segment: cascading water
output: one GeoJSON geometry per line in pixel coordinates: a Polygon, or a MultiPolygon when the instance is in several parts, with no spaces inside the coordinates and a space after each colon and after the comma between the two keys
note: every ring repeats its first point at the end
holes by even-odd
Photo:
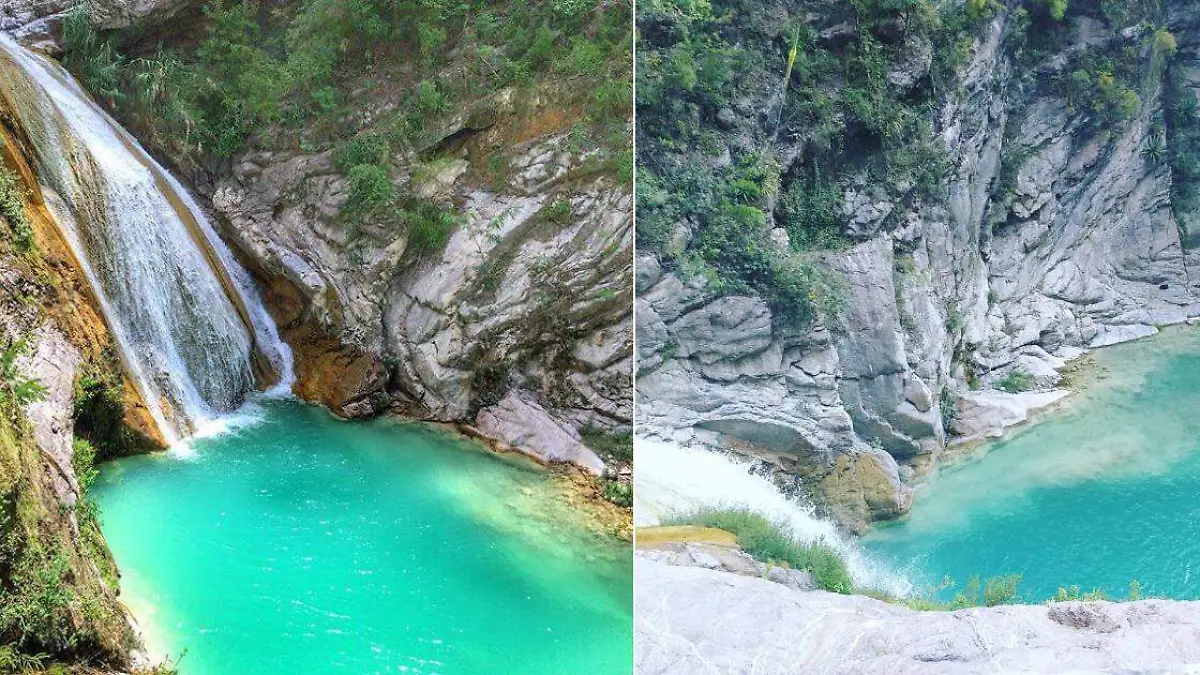
{"type": "Polygon", "coordinates": [[[122,353],[124,363],[166,440],[172,444],[240,405],[259,380],[276,381],[275,390],[291,387],[291,356],[248,278],[216,235],[206,216],[183,187],[142,149],[133,138],[92,101],[70,75],[53,60],[27,50],[0,31],[0,111],[6,111],[31,147],[26,148],[49,210],[86,275],[122,353]]]}
{"type": "Polygon", "coordinates": [[[911,594],[913,586],[900,575],[871,560],[858,545],[841,534],[833,524],[817,517],[812,507],[785,496],[765,477],[752,473],[746,463],[727,454],[641,438],[637,438],[635,444],[637,467],[635,474],[635,517],[639,526],[656,524],[661,518],[705,508],[741,508],[757,513],[774,522],[786,525],[795,537],[803,541],[822,539],[841,553],[856,584],[901,596],[911,594]]]}

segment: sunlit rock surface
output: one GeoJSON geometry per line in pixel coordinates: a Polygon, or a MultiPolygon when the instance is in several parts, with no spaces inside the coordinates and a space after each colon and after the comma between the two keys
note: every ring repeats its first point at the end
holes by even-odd
{"type": "Polygon", "coordinates": [[[967,675],[1001,673],[1187,673],[1186,666],[1200,664],[1200,610],[1195,603],[1153,600],[1126,603],[1078,602],[968,609],[951,612],[921,612],[862,596],[848,596],[819,591],[801,591],[764,579],[694,566],[672,566],[640,556],[635,561],[635,667],[638,675],[688,675],[710,672],[732,675],[792,675],[796,673],[930,675],[967,675]]]}

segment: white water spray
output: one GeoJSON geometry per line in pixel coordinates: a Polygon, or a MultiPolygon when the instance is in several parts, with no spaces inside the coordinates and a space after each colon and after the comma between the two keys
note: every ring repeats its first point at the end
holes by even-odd
{"type": "Polygon", "coordinates": [[[161,433],[170,444],[223,424],[220,420],[245,402],[261,373],[278,379],[273,394],[289,392],[293,379],[290,351],[280,338],[250,278],[219,239],[207,217],[186,190],[93,101],[64,69],[52,60],[24,49],[0,32],[0,99],[32,146],[31,157],[47,207],[83,270],[119,347],[125,367],[143,397],[161,433]]]}
{"type": "Polygon", "coordinates": [[[808,542],[822,539],[840,553],[856,585],[876,589],[900,596],[907,595],[913,591],[912,584],[897,573],[870,559],[855,542],[838,531],[833,524],[816,516],[813,507],[783,495],[767,478],[751,473],[747,463],[729,454],[638,438],[635,442],[635,521],[638,526],[652,525],[667,517],[705,508],[738,508],[755,512],[774,522],[786,525],[797,539],[808,542]]]}

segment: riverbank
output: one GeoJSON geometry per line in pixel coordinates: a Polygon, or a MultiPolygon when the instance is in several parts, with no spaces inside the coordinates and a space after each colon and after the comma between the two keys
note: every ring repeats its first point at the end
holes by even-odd
{"type": "Polygon", "coordinates": [[[1022,600],[1035,602],[1063,593],[1126,598],[1134,585],[1146,596],[1200,599],[1200,581],[1191,574],[1192,562],[1200,551],[1190,536],[1200,483],[1200,431],[1193,414],[1200,405],[1200,329],[1179,326],[1147,339],[1110,346],[1092,352],[1092,363],[1074,375],[1075,394],[1036,419],[946,465],[917,488],[913,510],[899,523],[880,526],[860,540],[864,547],[883,562],[905,572],[918,587],[940,587],[947,576],[960,588],[968,579],[1020,575],[1022,600]]]}

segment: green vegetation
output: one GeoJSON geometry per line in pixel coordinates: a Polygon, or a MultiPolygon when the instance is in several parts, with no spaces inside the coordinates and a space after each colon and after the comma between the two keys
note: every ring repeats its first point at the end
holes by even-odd
{"type": "Polygon", "coordinates": [[[21,408],[27,404],[44,399],[47,392],[40,382],[23,376],[16,362],[19,357],[27,352],[28,346],[24,340],[10,340],[6,347],[0,350],[0,409],[10,417],[15,417],[21,408]]]}
{"type": "MultiPolygon", "coordinates": [[[[24,422],[0,418],[0,665],[6,662],[18,671],[45,665],[50,657],[86,660],[101,663],[114,654],[112,640],[126,640],[124,622],[112,603],[102,598],[97,585],[79,577],[78,566],[69,553],[69,529],[62,514],[46,505],[53,497],[43,492],[49,488],[39,483],[45,471],[36,447],[23,430],[24,422]]],[[[80,530],[83,537],[99,536],[93,521],[80,519],[80,530]]]]}
{"type": "Polygon", "coordinates": [[[631,432],[613,432],[594,426],[585,426],[580,431],[582,442],[599,456],[608,466],[606,473],[598,479],[602,496],[608,501],[625,508],[633,508],[633,487],[627,473],[625,479],[621,478],[621,471],[632,466],[633,460],[633,436],[631,432]]]}
{"type": "Polygon", "coordinates": [[[809,571],[819,588],[838,593],[851,593],[854,587],[845,564],[836,550],[821,540],[809,543],[799,542],[786,524],[772,522],[758,514],[743,509],[708,509],[667,519],[663,525],[689,525],[718,528],[733,534],[742,550],[760,561],[775,564],[786,564],[792,568],[809,571]]]}
{"type": "Polygon", "coordinates": [[[633,504],[633,486],[629,483],[607,478],[602,478],[600,482],[604,498],[616,505],[626,508],[632,508],[633,504]]]}
{"type": "Polygon", "coordinates": [[[413,257],[439,252],[459,223],[453,208],[397,190],[392,159],[420,157],[441,139],[452,116],[505,87],[524,89],[515,99],[534,98],[529,92],[552,81],[558,104],[584,110],[580,131],[591,147],[604,146],[610,163],[625,180],[631,180],[628,125],[632,101],[630,74],[630,5],[581,0],[494,3],[481,0],[302,0],[273,8],[248,0],[208,0],[199,44],[146,52],[145,37],[129,31],[98,32],[84,9],[77,9],[64,21],[64,63],[124,124],[179,163],[203,166],[210,157],[230,157],[253,147],[335,151],[335,164],[348,180],[348,199],[343,215],[351,234],[407,232],[413,257]],[[365,127],[361,107],[363,99],[385,110],[365,127]]]}
{"type": "Polygon", "coordinates": [[[12,240],[17,250],[23,252],[31,250],[34,244],[32,226],[24,208],[24,191],[19,178],[16,174],[0,166],[0,218],[7,221],[11,234],[12,240]]]}
{"type": "Polygon", "coordinates": [[[948,434],[953,427],[954,422],[958,420],[960,414],[953,394],[948,387],[944,387],[939,394],[939,410],[942,422],[943,428],[948,434]]]}
{"type": "Polygon", "coordinates": [[[888,594],[870,590],[865,591],[866,595],[921,611],[951,611],[973,607],[990,607],[1008,604],[1018,604],[1023,601],[1017,591],[1021,579],[1020,575],[993,576],[983,580],[978,577],[972,577],[960,591],[956,592],[952,600],[946,601],[938,599],[938,595],[952,589],[955,585],[951,579],[944,579],[941,585],[926,589],[921,593],[899,598],[888,594]]]}
{"type": "MultiPolygon", "coordinates": [[[[109,356],[107,365],[103,366],[95,364],[88,365],[74,383],[73,402],[74,430],[79,439],[76,443],[76,458],[80,443],[86,443],[93,463],[154,449],[149,440],[130,428],[125,422],[126,410],[124,390],[115,356],[109,356]]],[[[84,479],[76,468],[82,485],[84,479]]]]}
{"type": "Polygon", "coordinates": [[[380,137],[393,146],[412,140],[459,101],[486,95],[506,86],[531,86],[542,76],[578,80],[590,121],[599,128],[626,124],[631,98],[628,77],[630,38],[628,5],[573,0],[495,3],[478,0],[304,0],[273,9],[249,0],[210,0],[204,8],[204,34],[196,48],[174,50],[161,46],[153,53],[142,53],[142,36],[128,32],[100,33],[91,25],[86,10],[77,10],[64,21],[64,64],[82,79],[92,94],[115,110],[120,118],[177,156],[194,158],[210,153],[227,157],[244,149],[253,137],[260,142],[299,142],[304,131],[323,126],[317,137],[353,137],[354,98],[364,88],[392,87],[391,76],[401,76],[401,103],[380,126],[380,137]]]}
{"type": "MultiPolygon", "coordinates": [[[[1095,588],[1087,592],[1081,592],[1080,587],[1075,585],[1068,587],[1060,587],[1050,602],[1079,601],[1103,601],[1108,599],[1107,594],[1101,589],[1095,588]]],[[[1131,596],[1134,588],[1139,588],[1131,585],[1131,596]]],[[[1137,584],[1136,580],[1133,584],[1137,584]]]]}
{"type": "MultiPolygon", "coordinates": [[[[709,278],[712,293],[755,293],[767,300],[776,314],[800,326],[818,317],[836,319],[842,290],[814,253],[843,247],[843,178],[863,171],[898,193],[935,194],[946,162],[933,139],[928,108],[942,91],[933,79],[908,92],[888,81],[889,68],[903,58],[903,39],[895,33],[895,21],[940,45],[973,33],[991,16],[989,3],[971,3],[975,10],[949,9],[942,15],[930,1],[888,2],[864,0],[832,6],[813,24],[797,16],[778,39],[735,2],[694,3],[659,0],[638,7],[643,42],[639,46],[638,99],[640,153],[638,243],[684,270],[709,278]],[[774,151],[730,146],[723,135],[741,124],[788,141],[801,152],[784,167],[774,151]],[[817,36],[822,30],[841,25],[857,26],[853,35],[835,45],[817,36]],[[764,126],[745,105],[747,95],[758,97],[771,118],[764,126]],[[790,250],[779,250],[767,234],[772,225],[787,231],[790,250]],[[676,231],[680,223],[694,223],[691,239],[681,248],[676,231]],[[713,162],[711,156],[731,151],[732,162],[713,162]]],[[[952,71],[951,50],[937,48],[941,71],[952,71]]]]}
{"type": "Polygon", "coordinates": [[[1035,384],[1035,379],[1032,374],[1019,370],[1014,369],[1007,373],[993,385],[995,389],[1010,393],[1018,393],[1028,391],[1034,388],[1035,384]]]}
{"type": "MultiPolygon", "coordinates": [[[[652,0],[639,4],[638,97],[638,245],[685,274],[705,277],[713,294],[754,293],[767,300],[774,311],[801,324],[837,313],[838,289],[810,270],[822,267],[814,252],[840,248],[847,240],[844,188],[864,182],[897,205],[895,213],[941,199],[948,162],[934,128],[941,105],[959,88],[959,73],[972,55],[977,39],[998,14],[1007,13],[1005,45],[1022,73],[1012,97],[1018,106],[1030,92],[1043,91],[1060,96],[1086,120],[1089,132],[1108,132],[1134,116],[1176,48],[1158,1],[1080,3],[1063,0],[971,0],[961,3],[937,3],[932,0],[861,0],[822,4],[814,11],[789,17],[753,12],[737,0],[652,0]],[[1070,51],[1065,69],[1045,66],[1067,46],[1071,21],[1086,16],[1105,34],[1087,49],[1070,51]],[[913,51],[925,42],[933,49],[929,69],[913,64],[913,51]],[[791,251],[779,251],[769,230],[776,227],[786,230],[791,251]]],[[[1007,153],[1000,191],[1014,179],[1018,158],[1007,153]]]]}
{"type": "Polygon", "coordinates": [[[1007,40],[1020,67],[1033,73],[1065,48],[1069,41],[1071,19],[1087,17],[1108,31],[1107,40],[1090,49],[1071,54],[1065,67],[1036,76],[1034,84],[1064,97],[1073,112],[1086,113],[1092,132],[1109,132],[1136,115],[1143,98],[1161,79],[1166,63],[1176,51],[1175,37],[1164,27],[1166,20],[1165,8],[1159,0],[1137,0],[1131,3],[1112,0],[1090,3],[1061,0],[1028,0],[1015,13],[1007,40]]]}
{"type": "Polygon", "coordinates": [[[0,646],[0,673],[22,674],[27,673],[39,673],[44,672],[49,656],[45,654],[24,654],[9,646],[0,646]]]}
{"type": "Polygon", "coordinates": [[[626,464],[633,464],[633,436],[631,432],[615,433],[593,426],[585,426],[580,431],[583,443],[599,455],[605,462],[616,462],[626,464]]]}
{"type": "MultiPolygon", "coordinates": [[[[666,519],[662,525],[687,525],[716,528],[733,534],[740,548],[757,560],[771,564],[780,564],[809,571],[820,588],[839,593],[858,593],[921,611],[950,611],[973,607],[991,607],[1008,604],[1020,604],[1026,601],[1019,593],[1021,575],[1004,575],[985,578],[973,577],[948,600],[941,599],[957,585],[948,578],[939,585],[905,597],[897,597],[871,588],[856,588],[838,552],[821,540],[807,544],[798,542],[786,525],[772,522],[758,514],[744,509],[706,509],[666,519]]],[[[1078,587],[1064,587],[1045,602],[1108,600],[1102,591],[1081,592],[1078,587]]],[[[1134,580],[1130,585],[1128,600],[1137,600],[1143,597],[1141,584],[1134,580]]]]}
{"type": "MultiPolygon", "coordinates": [[[[920,593],[901,598],[870,590],[864,591],[866,595],[921,611],[951,611],[974,607],[989,607],[1008,604],[1025,604],[1026,600],[1018,592],[1021,575],[1006,575],[987,578],[981,581],[979,577],[972,577],[963,589],[948,601],[938,599],[938,595],[952,589],[955,585],[953,581],[947,578],[938,586],[929,588],[920,593]]],[[[1103,601],[1112,600],[1101,588],[1084,592],[1077,586],[1059,587],[1054,596],[1046,599],[1046,603],[1073,601],[1103,601]]],[[[1135,580],[1130,583],[1128,594],[1124,600],[1135,601],[1143,598],[1142,584],[1135,580]]]]}

